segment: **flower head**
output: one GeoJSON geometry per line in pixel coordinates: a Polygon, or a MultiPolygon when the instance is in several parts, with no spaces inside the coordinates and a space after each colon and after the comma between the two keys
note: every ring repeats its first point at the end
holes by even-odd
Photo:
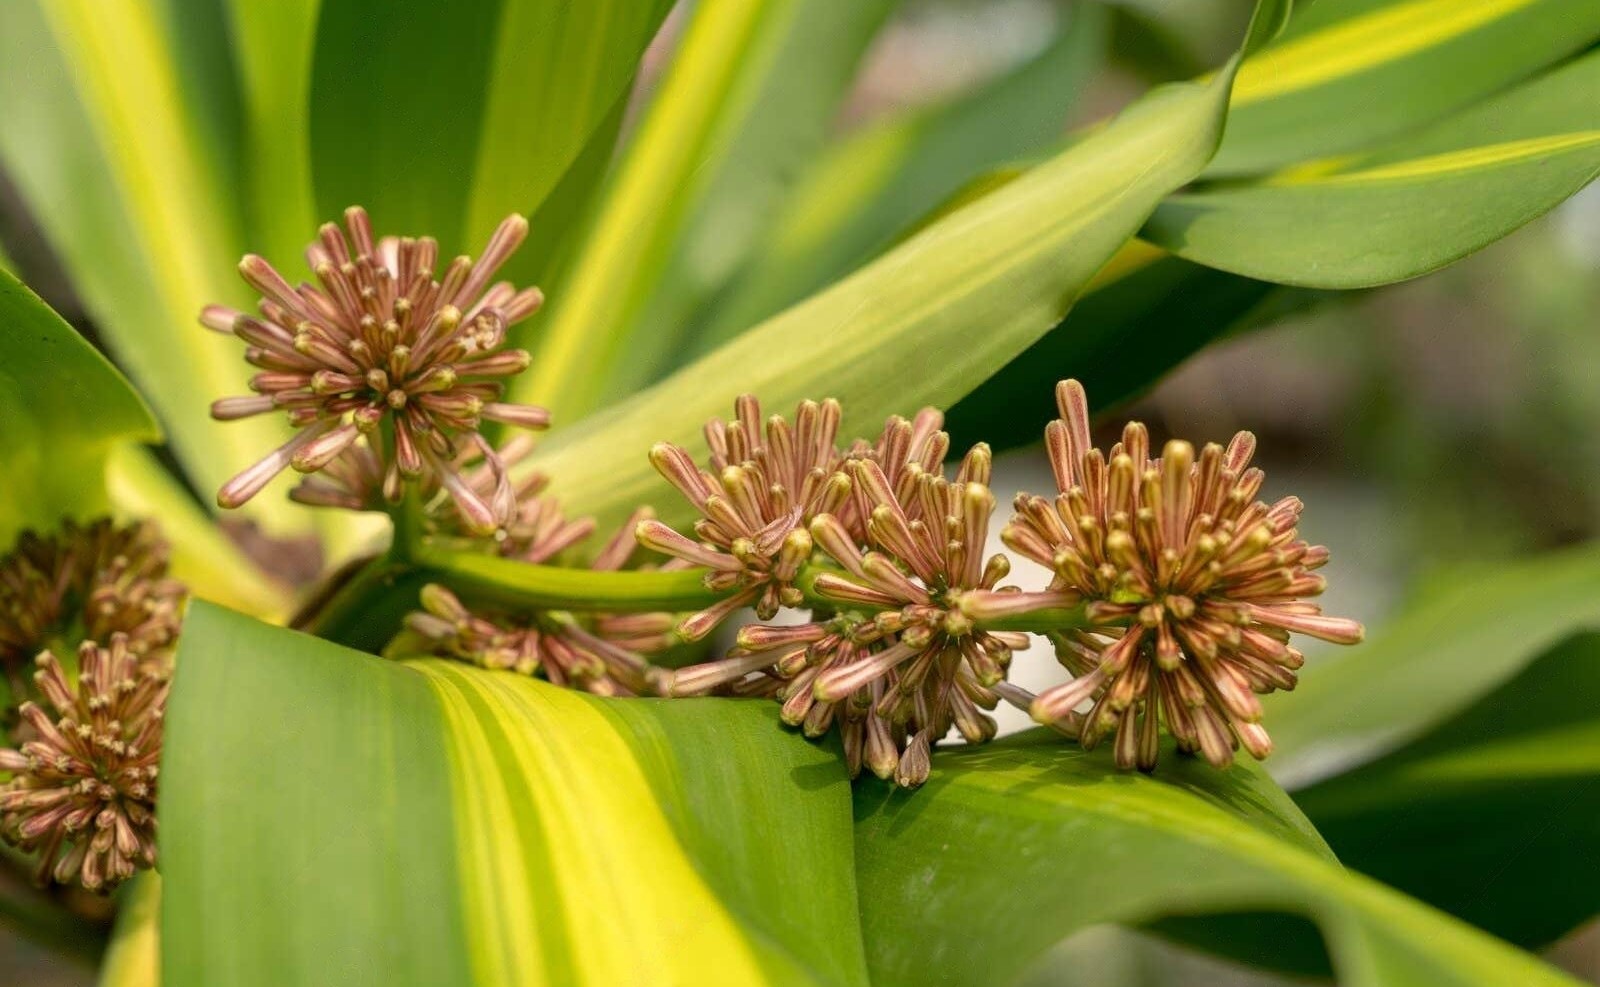
{"type": "Polygon", "coordinates": [[[1157,459],[1149,459],[1149,435],[1140,423],[1130,423],[1108,457],[1091,445],[1086,397],[1079,383],[1066,380],[1056,391],[1062,417],[1048,426],[1045,440],[1060,494],[1054,500],[1023,494],[1002,537],[1010,548],[1054,570],[1047,592],[969,600],[968,612],[988,616],[1087,603],[1090,628],[1054,634],[1061,662],[1077,677],[1038,696],[1030,706],[1034,718],[1077,733],[1087,748],[1112,735],[1118,765],[1151,770],[1156,764],[1161,723],[1183,749],[1223,767],[1239,745],[1259,760],[1271,751],[1257,694],[1294,687],[1303,655],[1289,644],[1292,631],[1343,644],[1357,643],[1364,632],[1357,621],[1326,617],[1309,599],[1323,592],[1325,581],[1313,572],[1328,560],[1327,549],[1302,541],[1296,528],[1303,504],[1293,496],[1268,504],[1257,499],[1265,474],[1249,466],[1256,440],[1247,432],[1238,433],[1226,448],[1210,443],[1197,454],[1188,442],[1170,441],[1157,459]],[[1087,715],[1076,708],[1093,700],[1087,715]]]}
{"type": "Polygon", "coordinates": [[[694,525],[697,542],[654,520],[640,524],[636,535],[643,546],[710,570],[704,579],[709,589],[734,592],[710,608],[686,618],[679,630],[689,641],[701,638],[738,607],[753,606],[762,620],[772,617],[781,606],[798,606],[804,599],[794,580],[814,549],[807,525],[812,517],[841,508],[848,493],[848,480],[834,471],[841,459],[836,443],[841,408],[836,401],[804,402],[797,409],[793,427],[781,415],[768,418],[763,431],[759,402],[750,394],[736,401],[736,421],[728,424],[716,418],[705,427],[712,471],[699,468],[683,448],[667,443],[657,444],[649,453],[656,468],[703,515],[694,525]]]}
{"type": "Polygon", "coordinates": [[[35,695],[28,671],[40,650],[72,648],[85,639],[107,646],[114,634],[124,634],[128,651],[143,657],[163,657],[171,650],[179,632],[185,587],[167,576],[168,551],[153,521],[119,525],[106,518],[84,525],[67,519],[57,534],[22,533],[12,553],[0,559],[0,666],[11,683],[14,702],[35,695]]]}
{"type": "MultiPolygon", "coordinates": [[[[510,670],[527,675],[541,675],[555,684],[601,695],[642,695],[657,692],[659,674],[639,653],[657,650],[676,640],[671,633],[675,619],[672,614],[578,615],[564,611],[544,610],[514,614],[473,612],[453,593],[443,585],[430,584],[421,591],[422,610],[406,616],[405,628],[385,651],[396,658],[422,653],[465,660],[486,668],[510,670]]],[[[643,509],[604,546],[591,567],[598,570],[618,570],[626,564],[636,547],[631,532],[649,511],[643,509]]]]}
{"type": "MultiPolygon", "coordinates": [[[[925,407],[909,420],[897,415],[887,418],[878,439],[871,443],[858,438],[845,453],[846,462],[865,460],[877,464],[884,476],[886,485],[898,495],[909,496],[918,476],[940,473],[949,449],[949,435],[942,430],[943,413],[933,407],[925,407]]],[[[859,544],[867,541],[867,515],[871,507],[864,494],[859,492],[835,514],[859,544]]]]}
{"type": "Polygon", "coordinates": [[[486,533],[510,520],[511,493],[485,498],[462,478],[457,461],[471,446],[492,465],[499,456],[478,432],[485,419],[536,430],[548,426],[548,413],[540,408],[503,402],[504,381],[528,368],[527,351],[502,348],[508,327],[532,315],[542,303],[542,292],[490,280],[527,235],[527,220],[513,214],[496,229],[478,262],[458,256],[436,280],[437,243],[430,238],[375,238],[365,210],[354,206],[345,213],[349,237],[334,224],[325,224],[306,254],[318,283],[292,286],[266,260],[250,254],[239,264],[242,277],[262,295],[259,318],[220,306],[206,307],[200,321],[209,328],[238,336],[247,344],[246,360],[261,371],[250,380],[255,395],[221,399],[211,407],[214,418],[229,420],[282,410],[297,431],[293,439],[226,483],[217,495],[222,507],[241,506],[288,466],[307,474],[325,469],[353,447],[365,447],[365,454],[345,460],[344,470],[371,469],[386,500],[397,501],[408,481],[445,489],[469,527],[486,533]]]}
{"type": "Polygon", "coordinates": [[[842,608],[860,607],[877,612],[851,630],[854,644],[866,646],[819,666],[810,690],[819,703],[872,700],[872,708],[894,725],[905,724],[912,743],[905,747],[894,777],[903,785],[920,784],[926,777],[927,750],[954,727],[971,743],[993,738],[995,722],[980,710],[993,708],[998,697],[991,689],[1004,678],[1013,651],[1027,646],[1026,634],[984,630],[974,625],[961,606],[965,595],[973,590],[993,591],[1010,570],[1004,554],[983,554],[995,501],[989,490],[990,458],[987,446],[979,445],[966,455],[954,482],[934,473],[908,471],[899,493],[890,486],[888,474],[870,459],[852,462],[854,485],[871,549],[862,553],[841,521],[821,516],[811,526],[817,542],[845,571],[817,576],[814,592],[842,608]]]}
{"type": "Polygon", "coordinates": [[[856,534],[836,516],[821,513],[809,525],[813,540],[844,571],[819,575],[813,585],[817,597],[835,606],[832,611],[814,609],[812,622],[790,626],[753,625],[740,630],[735,650],[723,659],[680,670],[671,679],[672,695],[696,695],[722,688],[744,695],[770,695],[783,700],[783,719],[815,737],[838,725],[852,775],[863,766],[908,788],[927,779],[931,747],[954,727],[971,743],[993,738],[996,725],[985,713],[999,698],[992,688],[1003,678],[1012,650],[1026,645],[1026,635],[979,630],[965,615],[960,603],[968,591],[993,589],[1009,570],[1004,555],[983,556],[994,500],[987,487],[990,460],[987,446],[969,452],[954,482],[895,457],[903,490],[897,493],[876,457],[848,460],[855,503],[869,549],[863,553],[856,534]]]}
{"type": "Polygon", "coordinates": [[[23,703],[20,712],[34,736],[17,749],[0,749],[0,768],[14,776],[0,793],[0,836],[26,850],[38,852],[40,881],[75,882],[92,891],[107,891],[142,867],[153,867],[156,861],[156,821],[154,813],[168,678],[165,661],[142,660],[129,646],[127,634],[115,633],[106,648],[87,641],[79,647],[77,684],[70,683],[55,655],[46,651],[38,656],[37,688],[57,716],[54,720],[34,702],[23,703]]]}

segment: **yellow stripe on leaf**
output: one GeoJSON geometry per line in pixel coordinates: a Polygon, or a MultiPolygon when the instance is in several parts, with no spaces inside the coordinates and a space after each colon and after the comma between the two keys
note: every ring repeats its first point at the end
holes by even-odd
{"type": "Polygon", "coordinates": [[[1457,150],[1340,173],[1329,173],[1312,165],[1298,167],[1279,174],[1265,184],[1280,186],[1315,184],[1322,185],[1362,185],[1409,181],[1484,170],[1600,145],[1600,129],[1522,139],[1457,150]]]}
{"type": "Polygon", "coordinates": [[[523,677],[475,673],[442,661],[415,664],[443,701],[450,730],[466,895],[466,928],[482,940],[483,978],[486,983],[529,983],[567,979],[590,984],[714,983],[759,984],[768,979],[748,939],[692,865],[630,747],[606,716],[586,697],[523,677]],[[569,936],[570,972],[541,967],[533,949],[517,952],[518,939],[549,947],[551,934],[569,936]],[[536,861],[524,856],[521,827],[540,826],[548,860],[536,861]],[[543,896],[564,919],[564,930],[539,928],[537,896],[543,896]],[[514,805],[511,791],[524,790],[533,804],[514,805]]]}
{"type": "MultiPolygon", "coordinates": [[[[208,146],[185,108],[177,48],[161,25],[156,5],[118,0],[51,0],[40,4],[118,190],[167,325],[120,326],[112,338],[122,360],[174,426],[170,438],[190,474],[202,485],[220,484],[229,475],[283,440],[280,422],[263,417],[234,423],[211,423],[207,406],[217,397],[242,391],[249,373],[236,342],[199,328],[196,320],[202,305],[247,297],[232,268],[242,252],[235,190],[226,190],[216,165],[217,149],[208,146]]],[[[302,530],[306,522],[269,494],[249,506],[247,513],[268,523],[274,533],[302,530]]],[[[105,321],[115,321],[115,313],[96,312],[105,321]]]]}
{"type": "Polygon", "coordinates": [[[1539,0],[1411,0],[1361,15],[1267,49],[1242,64],[1234,84],[1232,105],[1236,107],[1276,98],[1364,72],[1449,41],[1530,6],[1539,0]]]}

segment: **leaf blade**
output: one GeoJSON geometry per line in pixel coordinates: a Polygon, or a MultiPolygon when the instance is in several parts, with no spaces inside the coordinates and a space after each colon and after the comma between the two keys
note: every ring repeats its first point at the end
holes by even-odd
{"type": "Polygon", "coordinates": [[[0,506],[0,547],[9,546],[19,531],[27,526],[53,528],[67,514],[103,511],[107,504],[104,476],[106,460],[119,443],[160,440],[160,432],[149,409],[118,371],[18,280],[5,271],[0,271],[0,417],[6,423],[0,446],[0,473],[15,479],[0,506]]]}
{"type": "Polygon", "coordinates": [[[551,408],[559,420],[575,420],[615,394],[626,394],[648,375],[669,345],[704,279],[714,283],[760,229],[761,220],[775,203],[785,172],[818,144],[860,52],[892,6],[888,0],[810,8],[793,0],[763,0],[746,4],[701,5],[693,11],[672,64],[616,168],[559,296],[553,298],[539,337],[532,370],[515,385],[522,398],[551,408]]]}
{"type": "MultiPolygon", "coordinates": [[[[283,426],[265,419],[223,424],[209,419],[209,403],[219,396],[243,391],[248,374],[235,342],[202,330],[194,320],[208,302],[243,303],[244,288],[233,275],[232,265],[241,252],[238,214],[220,188],[221,152],[204,141],[200,116],[181,87],[174,40],[155,5],[69,3],[7,4],[0,11],[0,95],[12,115],[0,134],[0,155],[74,279],[75,287],[112,351],[147,393],[167,428],[174,451],[199,486],[214,488],[282,440],[283,426]]],[[[285,506],[265,497],[249,512],[283,531],[303,526],[285,506]]]]}
{"type": "Polygon", "coordinates": [[[1039,731],[968,751],[941,753],[928,786],[908,798],[880,785],[863,786],[857,810],[863,917],[876,984],[994,982],[1016,977],[1032,958],[1078,929],[1105,922],[1146,922],[1165,915],[1281,911],[1308,915],[1321,926],[1342,984],[1421,984],[1572,983],[1553,969],[1381,886],[1340,869],[1287,798],[1252,764],[1217,773],[1191,760],[1158,778],[1115,773],[1106,754],[1063,749],[1058,739],[1039,731]]]}
{"type": "Polygon", "coordinates": [[[1600,787],[1600,726],[1591,701],[1600,678],[1600,635],[1587,631],[1564,641],[1460,713],[1385,756],[1296,792],[1295,801],[1318,824],[1345,863],[1528,949],[1544,948],[1600,912],[1595,861],[1589,849],[1600,836],[1600,787]],[[1552,864],[1560,867],[1560,880],[1549,878],[1552,864]]]}
{"type": "Polygon", "coordinates": [[[865,982],[854,913],[832,909],[802,915],[803,927],[774,921],[765,906],[823,883],[826,901],[852,901],[848,783],[836,754],[780,729],[767,703],[605,701],[524,678],[435,661],[388,663],[199,603],[191,611],[180,647],[163,770],[163,960],[167,983],[216,983],[237,975],[279,983],[374,982],[390,983],[681,982],[711,966],[745,974],[748,983],[865,982]],[[806,868],[764,869],[792,839],[803,847],[827,838],[829,855],[806,868]],[[709,732],[738,740],[729,753],[683,742],[709,732]],[[719,833],[741,817],[749,828],[730,844],[719,833]],[[792,788],[792,770],[816,777],[804,790],[792,788]],[[714,782],[691,781],[671,771],[707,774],[714,782]],[[675,950],[673,936],[706,948],[675,950]],[[251,786],[229,782],[249,766],[251,786]]]}
{"type": "Polygon", "coordinates": [[[1462,711],[1569,634],[1600,624],[1600,552],[1587,546],[1443,580],[1365,643],[1338,658],[1308,667],[1295,691],[1275,694],[1264,700],[1275,743],[1273,774],[1295,789],[1373,759],[1462,711]]]}
{"type": "Polygon", "coordinates": [[[1315,163],[1246,184],[1174,196],[1154,213],[1144,235],[1189,260],[1257,279],[1312,287],[1355,288],[1394,282],[1427,273],[1475,251],[1550,210],[1600,174],[1600,57],[1591,53],[1423,132],[1357,157],[1315,163]],[[1302,233],[1308,222],[1319,230],[1313,238],[1302,233]]]}
{"type": "Polygon", "coordinates": [[[1049,47],[1022,66],[975,91],[941,105],[905,113],[859,130],[831,146],[808,168],[736,281],[715,301],[710,324],[692,334],[693,351],[700,354],[851,271],[913,228],[914,222],[986,168],[1041,151],[1062,133],[1068,113],[1100,61],[1110,16],[1097,6],[1078,6],[1049,47]]]}
{"type": "MultiPolygon", "coordinates": [[[[673,520],[684,513],[639,455],[652,441],[667,440],[694,447],[700,423],[723,412],[730,381],[779,409],[804,398],[837,397],[845,405],[844,435],[867,434],[889,413],[910,411],[919,404],[949,405],[1054,325],[1094,274],[1126,241],[1161,197],[1191,178],[1209,158],[1219,137],[1230,73],[1225,72],[1207,84],[1178,84],[1158,89],[1101,130],[995,192],[947,216],[836,285],[768,320],[632,399],[554,435],[534,456],[539,468],[555,478],[553,489],[604,517],[619,516],[639,502],[652,502],[673,520]],[[890,365],[907,383],[885,389],[881,377],[890,365]],[[821,354],[791,342],[821,338],[829,345],[821,354]],[[968,328],[987,326],[975,339],[968,328]]],[[[1258,9],[1255,25],[1275,26],[1287,15],[1286,5],[1268,3],[1258,9]]]]}
{"type": "Polygon", "coordinates": [[[1484,0],[1466,5],[1446,0],[1347,0],[1312,5],[1292,22],[1280,40],[1242,65],[1230,111],[1229,131],[1207,173],[1211,176],[1251,174],[1312,157],[1349,152],[1400,135],[1477,103],[1582,49],[1600,34],[1600,11],[1581,0],[1484,0]]]}

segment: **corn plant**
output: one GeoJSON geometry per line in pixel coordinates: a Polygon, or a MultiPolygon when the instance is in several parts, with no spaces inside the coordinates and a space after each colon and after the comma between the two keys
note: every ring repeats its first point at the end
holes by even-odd
{"type": "Polygon", "coordinates": [[[401,3],[361,0],[15,0],[0,7],[0,166],[10,188],[0,269],[0,548],[0,669],[5,673],[0,914],[23,935],[99,963],[104,984],[1013,983],[1080,929],[1118,924],[1275,972],[1360,984],[1499,985],[1569,982],[1533,954],[1595,914],[1595,704],[1600,555],[1586,547],[1440,583],[1374,633],[1317,605],[1329,552],[1299,537],[1300,499],[1264,496],[1251,433],[1153,443],[1136,421],[1104,448],[1092,420],[1208,344],[1284,310],[1438,270],[1541,216],[1600,175],[1600,4],[1586,0],[1259,0],[1225,62],[1185,68],[1107,119],[1066,132],[1061,123],[1104,62],[1171,77],[1159,25],[1130,6],[1063,4],[1060,32],[1028,61],[972,91],[837,134],[832,121],[893,0],[759,0],[401,3]],[[994,492],[993,454],[1042,440],[1054,489],[994,492]],[[1036,695],[1007,679],[1012,654],[1039,639],[1054,645],[1062,681],[1036,695]],[[634,94],[642,56],[672,13],[671,59],[646,93],[634,94]],[[999,739],[992,711],[1004,703],[1040,725],[999,739]],[[1306,636],[1350,647],[1302,670],[1306,636]],[[1044,567],[1041,581],[1011,574],[1017,557],[1044,567]]]}

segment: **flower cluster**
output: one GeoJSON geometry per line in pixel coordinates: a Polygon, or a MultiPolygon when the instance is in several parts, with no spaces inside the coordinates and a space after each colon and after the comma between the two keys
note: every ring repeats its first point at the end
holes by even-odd
{"type": "Polygon", "coordinates": [[[73,649],[84,639],[108,646],[113,634],[124,634],[127,648],[136,655],[153,659],[166,657],[177,638],[186,591],[182,584],[168,577],[168,549],[152,522],[119,525],[107,518],[82,525],[68,519],[56,534],[22,533],[12,553],[0,560],[0,664],[10,685],[14,703],[36,695],[30,674],[34,657],[43,649],[73,649]]]}
{"type": "MultiPolygon", "coordinates": [[[[685,534],[643,512],[598,555],[596,569],[624,568],[634,543],[671,557],[668,567],[699,567],[717,602],[680,620],[669,614],[473,613],[446,586],[430,585],[389,652],[442,654],[610,695],[723,693],[780,699],[783,720],[817,737],[838,726],[850,765],[913,787],[927,779],[931,748],[954,730],[971,743],[995,735],[991,711],[1003,698],[1090,747],[1111,736],[1118,765],[1154,769],[1164,728],[1180,749],[1225,766],[1240,746],[1259,759],[1271,751],[1258,694],[1292,687],[1303,657],[1290,643],[1293,632],[1349,644],[1362,637],[1359,623],[1324,616],[1316,604],[1328,551],[1298,538],[1299,500],[1257,501],[1264,474],[1249,466],[1255,439],[1242,432],[1226,447],[1172,441],[1153,459],[1147,430],[1132,422],[1108,455],[1092,446],[1084,390],[1068,380],[1057,391],[1061,417],[1045,430],[1058,496],[1019,496],[1000,537],[1008,547],[1052,570],[1051,584],[1035,593],[1000,584],[1010,570],[1004,554],[985,555],[994,509],[988,447],[974,446],[951,478],[943,473],[950,444],[937,409],[888,420],[876,440],[840,444],[842,409],[836,400],[801,402],[791,419],[764,415],[753,394],[737,398],[733,420],[707,423],[705,466],[671,442],[652,447],[649,460],[699,515],[685,534]],[[1049,634],[1073,680],[1035,697],[1005,681],[1012,653],[1027,644],[1026,630],[1049,634]],[[699,641],[744,607],[757,615],[724,657],[667,673],[642,657],[676,643],[699,641]],[[785,608],[810,611],[803,623],[768,624],[785,608]]],[[[201,322],[245,340],[255,396],[218,400],[212,413],[223,420],[283,409],[298,435],[223,487],[218,502],[236,507],[289,466],[309,475],[291,495],[307,504],[381,510],[400,501],[409,482],[419,490],[422,532],[477,542],[507,558],[548,563],[593,533],[592,521],[568,519],[544,493],[546,477],[517,467],[533,449],[526,434],[495,447],[478,431],[485,420],[539,430],[548,423],[544,410],[501,402],[505,380],[528,367],[526,352],[502,349],[508,326],[535,313],[543,295],[490,280],[528,232],[516,215],[499,226],[478,263],[459,257],[435,280],[436,244],[430,238],[375,240],[365,212],[352,207],[345,232],[329,223],[308,252],[318,284],[293,287],[257,256],[246,257],[240,271],[262,295],[259,318],[213,305],[201,322]]]]}
{"type": "Polygon", "coordinates": [[[155,785],[171,652],[179,633],[186,588],[167,576],[168,552],[153,523],[118,524],[103,518],[84,525],[68,520],[55,535],[24,532],[11,555],[0,561],[0,661],[10,682],[14,709],[13,748],[0,750],[0,770],[13,776],[0,793],[0,837],[38,854],[40,881],[77,882],[89,890],[104,891],[155,861],[154,817],[155,785]],[[76,674],[66,672],[54,653],[76,654],[76,674]],[[54,721],[40,704],[56,711],[54,721]]]}
{"type": "Polygon", "coordinates": [[[686,640],[699,640],[740,607],[751,606],[762,620],[772,618],[780,608],[802,606],[805,594],[795,580],[815,547],[809,530],[812,521],[823,514],[835,514],[860,541],[864,537],[866,520],[860,497],[853,498],[845,463],[866,459],[880,464],[892,486],[908,475],[939,471],[950,442],[941,430],[942,414],[926,407],[911,421],[891,416],[875,444],[859,439],[842,453],[836,444],[842,409],[836,400],[804,401],[797,407],[793,426],[780,415],[771,416],[763,426],[759,401],[748,393],[736,399],[734,423],[714,419],[703,429],[710,452],[710,470],[699,468],[684,448],[661,442],[649,452],[653,465],[702,515],[693,525],[698,542],[655,520],[639,526],[640,543],[686,564],[708,568],[705,583],[710,590],[732,594],[710,607],[685,619],[679,631],[686,640]]]}
{"type": "Polygon", "coordinates": [[[698,640],[739,607],[752,606],[763,619],[773,617],[782,606],[799,606],[804,596],[794,580],[814,549],[807,525],[812,517],[840,508],[849,490],[834,471],[842,456],[836,446],[841,409],[836,401],[804,402],[797,409],[793,427],[781,415],[768,418],[763,433],[760,406],[751,394],[738,398],[734,424],[715,419],[704,428],[713,470],[700,469],[683,448],[663,442],[649,452],[654,467],[703,515],[694,525],[697,542],[656,521],[643,522],[636,533],[640,543],[652,549],[710,570],[704,582],[713,591],[733,591],[716,605],[686,619],[680,629],[686,640],[698,640]]]}
{"type": "Polygon", "coordinates": [[[36,702],[24,702],[19,710],[33,737],[15,749],[0,749],[0,768],[13,776],[0,793],[0,836],[38,855],[38,879],[79,883],[91,891],[106,891],[156,861],[156,787],[168,677],[165,662],[143,659],[132,649],[127,634],[114,633],[107,648],[86,640],[78,649],[76,683],[71,683],[53,652],[38,655],[37,689],[58,717],[53,720],[36,702]]]}
{"type": "Polygon", "coordinates": [[[1052,500],[1027,494],[1017,497],[1016,516],[1001,535],[1009,548],[1052,569],[1055,577],[1046,592],[973,597],[967,611],[980,619],[1013,616],[1043,609],[1085,605],[1090,626],[1054,634],[1060,661],[1076,678],[1039,695],[1030,705],[1034,718],[1076,734],[1086,748],[1111,735],[1118,766],[1154,769],[1162,723],[1181,751],[1198,752],[1214,765],[1226,766],[1240,746],[1259,760],[1271,752],[1258,694],[1293,688],[1303,655],[1289,644],[1293,632],[1347,645],[1362,640],[1361,624],[1327,616],[1306,599],[1322,593],[1326,582],[1313,571],[1328,561],[1328,551],[1297,536],[1301,502],[1290,496],[1269,504],[1257,499],[1265,474],[1249,465],[1256,441],[1247,431],[1237,434],[1226,448],[1209,443],[1197,455],[1190,443],[1174,440],[1152,461],[1145,427],[1132,422],[1107,456],[1091,444],[1086,396],[1076,381],[1065,381],[1056,392],[1062,417],[1048,426],[1045,441],[1060,495],[1052,500]]]}
{"type": "Polygon", "coordinates": [[[948,444],[938,412],[924,411],[914,422],[891,417],[876,443],[856,442],[843,454],[834,448],[838,405],[803,404],[796,416],[799,436],[814,436],[806,427],[813,408],[829,407],[828,442],[806,446],[789,441],[789,425],[777,416],[767,422],[765,445],[758,443],[759,406],[749,396],[739,399],[740,428],[714,421],[708,429],[713,465],[737,482],[759,484],[772,477],[770,502],[785,507],[781,516],[758,515],[744,522],[782,523],[789,552],[722,552],[733,541],[708,472],[696,470],[683,449],[657,446],[653,460],[705,515],[695,528],[699,544],[657,523],[640,527],[641,543],[713,569],[706,582],[713,588],[743,587],[716,607],[690,618],[690,636],[702,636],[735,606],[757,601],[757,617],[768,620],[781,605],[810,607],[812,619],[800,625],[744,627],[728,657],[673,672],[671,695],[700,695],[719,690],[781,699],[783,720],[816,737],[838,726],[852,773],[865,768],[910,787],[926,781],[931,747],[954,727],[973,743],[993,737],[994,723],[984,712],[999,701],[991,687],[1002,679],[1012,651],[1026,643],[1026,635],[980,630],[961,611],[960,600],[971,589],[993,589],[1009,570],[1003,555],[983,558],[994,500],[987,488],[991,462],[987,446],[974,447],[951,482],[939,472],[948,444]],[[816,548],[835,568],[814,575],[808,600],[796,580],[816,548]],[[817,496],[788,499],[786,484],[796,484],[817,496]]]}
{"type": "Polygon", "coordinates": [[[969,453],[954,483],[935,474],[917,473],[904,494],[897,494],[876,462],[858,459],[850,464],[856,490],[864,494],[868,550],[862,553],[845,524],[828,515],[817,518],[811,527],[819,545],[845,572],[820,574],[813,583],[817,597],[845,612],[861,607],[862,616],[844,618],[843,634],[825,624],[811,626],[813,635],[826,631],[807,652],[807,665],[779,689],[786,719],[830,715],[829,709],[843,710],[842,732],[852,769],[861,762],[879,776],[913,788],[927,779],[931,746],[955,728],[970,744],[991,740],[997,728],[984,710],[993,709],[1000,697],[991,689],[1004,678],[1013,651],[1027,646],[1026,634],[980,629],[962,611],[961,602],[968,590],[992,590],[1010,571],[1004,555],[983,556],[994,499],[988,488],[988,451],[981,445],[969,453]]]}
{"type": "MultiPolygon", "coordinates": [[[[385,651],[396,658],[426,654],[468,661],[486,668],[511,670],[526,675],[540,675],[555,684],[613,697],[658,693],[664,672],[649,665],[642,655],[662,649],[677,639],[673,636],[674,614],[658,613],[578,615],[564,611],[542,610],[517,614],[478,613],[468,609],[455,594],[442,585],[430,584],[421,593],[422,610],[407,615],[404,629],[385,651]]],[[[643,508],[600,551],[590,566],[597,571],[618,571],[628,563],[635,550],[634,528],[650,514],[643,508]]],[[[536,538],[526,546],[526,557],[535,560],[547,558],[566,545],[576,522],[561,522],[556,518],[544,540],[536,538]]],[[[593,528],[591,521],[579,538],[593,528]]]]}
{"type": "Polygon", "coordinates": [[[201,324],[245,341],[247,361],[260,370],[250,379],[254,395],[217,400],[211,413],[223,421],[282,410],[297,433],[288,442],[226,483],[217,495],[220,506],[237,508],[289,466],[304,474],[328,470],[329,482],[310,484],[300,500],[368,509],[377,491],[390,503],[399,501],[406,483],[417,483],[426,497],[444,490],[470,529],[485,534],[511,522],[517,499],[501,456],[478,431],[486,419],[533,430],[548,426],[548,413],[540,408],[501,401],[505,380],[529,367],[527,351],[502,348],[508,327],[534,314],[543,302],[541,291],[490,281],[527,235],[527,220],[514,214],[498,226],[478,262],[459,256],[435,279],[438,245],[432,238],[375,238],[366,212],[354,206],[345,213],[348,236],[334,224],[325,224],[306,254],[318,284],[293,286],[263,259],[250,254],[239,264],[243,279],[262,295],[259,318],[221,306],[206,307],[201,324]],[[493,481],[487,492],[465,480],[462,461],[482,458],[493,481]]]}

